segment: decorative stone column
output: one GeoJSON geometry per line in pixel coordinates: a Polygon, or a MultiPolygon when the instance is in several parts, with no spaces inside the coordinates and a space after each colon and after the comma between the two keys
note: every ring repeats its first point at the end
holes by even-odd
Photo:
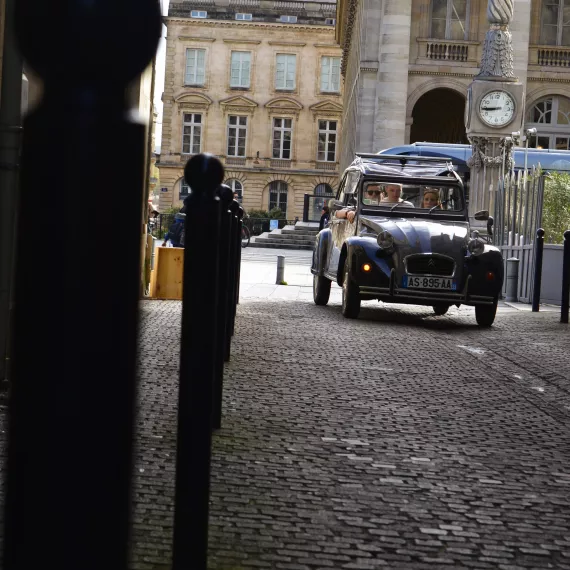
{"type": "Polygon", "coordinates": [[[465,119],[467,135],[472,145],[473,153],[468,163],[471,169],[471,183],[469,207],[470,223],[484,232],[486,223],[474,220],[474,215],[477,211],[486,210],[493,216],[495,204],[495,197],[503,164],[507,169],[512,163],[512,145],[509,140],[510,133],[519,130],[523,118],[524,96],[524,85],[518,81],[514,71],[514,55],[512,35],[509,29],[514,13],[514,0],[488,0],[487,17],[490,24],[484,43],[480,72],[475,78],[468,91],[465,119]],[[494,98],[495,105],[489,108],[488,96],[491,92],[495,93],[494,98]],[[488,112],[499,112],[495,119],[489,117],[488,112]]]}
{"type": "Polygon", "coordinates": [[[408,91],[408,76],[412,5],[412,0],[384,0],[384,8],[381,27],[379,33],[381,40],[379,48],[379,61],[374,134],[374,147],[373,152],[377,152],[385,148],[405,143],[406,110],[408,91]]]}

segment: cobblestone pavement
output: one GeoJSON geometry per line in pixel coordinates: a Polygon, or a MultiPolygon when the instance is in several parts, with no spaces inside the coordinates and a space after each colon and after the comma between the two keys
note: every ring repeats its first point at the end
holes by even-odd
{"type": "MultiPolygon", "coordinates": [[[[429,309],[366,303],[357,322],[342,318],[338,302],[324,309],[307,302],[273,302],[265,300],[240,304],[232,360],[226,367],[223,428],[214,436],[211,492],[210,563],[211,570],[279,569],[288,570],[399,568],[570,569],[570,328],[559,324],[556,312],[535,314],[504,308],[492,329],[478,329],[471,310],[451,311],[447,317],[434,317],[429,309]]],[[[176,302],[144,302],[141,356],[141,384],[132,568],[139,570],[166,570],[170,565],[180,304],[176,302]]]]}

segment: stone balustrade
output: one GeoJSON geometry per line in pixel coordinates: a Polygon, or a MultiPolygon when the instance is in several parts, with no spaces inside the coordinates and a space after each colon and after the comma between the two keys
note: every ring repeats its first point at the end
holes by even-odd
{"type": "Polygon", "coordinates": [[[422,55],[426,58],[430,60],[461,62],[475,61],[475,52],[474,47],[478,44],[475,42],[444,40],[417,40],[421,43],[425,43],[425,50],[421,50],[422,55]]]}
{"type": "Polygon", "coordinates": [[[530,62],[542,66],[562,68],[570,69],[570,47],[560,46],[531,46],[530,62]]]}

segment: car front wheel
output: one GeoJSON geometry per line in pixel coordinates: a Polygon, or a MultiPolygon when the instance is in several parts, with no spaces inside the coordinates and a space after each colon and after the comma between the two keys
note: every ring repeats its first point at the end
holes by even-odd
{"type": "Polygon", "coordinates": [[[448,311],[450,307],[450,305],[444,304],[435,304],[437,305],[433,305],[433,310],[436,316],[441,316],[445,315],[448,311]]]}
{"type": "Polygon", "coordinates": [[[359,316],[361,302],[360,295],[357,287],[350,277],[348,262],[346,262],[344,268],[344,274],[342,290],[342,314],[347,318],[355,319],[359,316]]]}
{"type": "Polygon", "coordinates": [[[491,327],[495,319],[497,308],[497,300],[491,305],[479,305],[475,306],[475,313],[477,324],[482,327],[491,327]]]}
{"type": "Polygon", "coordinates": [[[330,297],[331,285],[332,284],[330,280],[323,276],[313,275],[313,293],[314,303],[317,305],[323,306],[327,305],[330,297]]]}

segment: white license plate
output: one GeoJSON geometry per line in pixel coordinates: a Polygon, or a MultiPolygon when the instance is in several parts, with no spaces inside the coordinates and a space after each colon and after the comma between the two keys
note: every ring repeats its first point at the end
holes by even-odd
{"type": "Polygon", "coordinates": [[[404,276],[403,283],[403,288],[434,289],[456,291],[457,287],[455,280],[450,278],[431,277],[411,276],[404,276]]]}

